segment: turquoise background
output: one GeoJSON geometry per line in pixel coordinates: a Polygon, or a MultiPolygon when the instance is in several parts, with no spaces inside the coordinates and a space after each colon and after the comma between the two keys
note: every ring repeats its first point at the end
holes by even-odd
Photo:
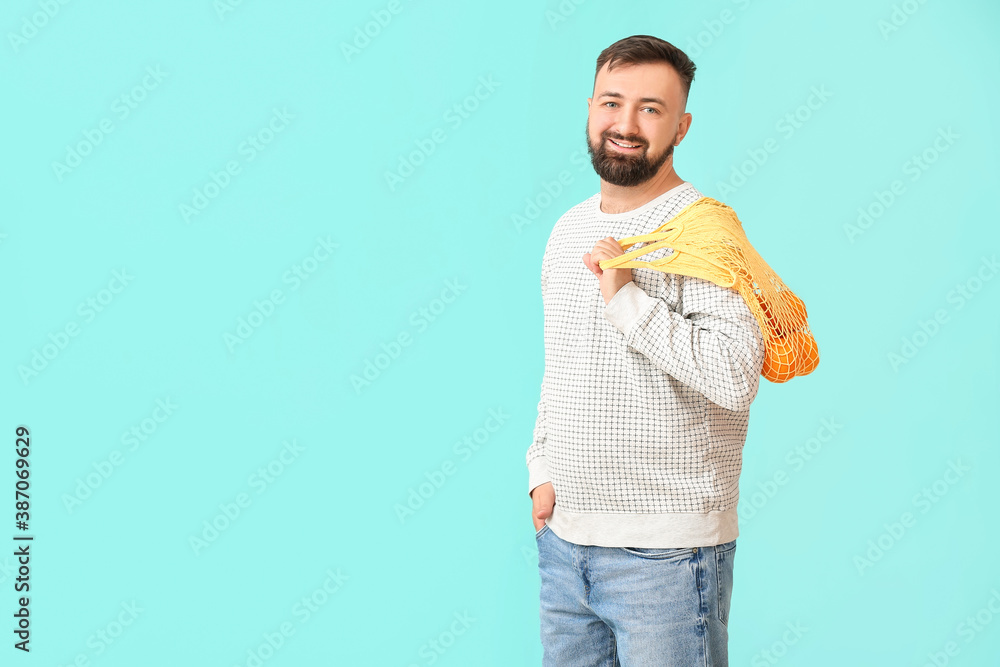
{"type": "MultiPolygon", "coordinates": [[[[31,429],[31,653],[18,652],[6,631],[3,664],[99,665],[359,665],[540,665],[537,568],[525,464],[544,364],[539,269],[547,236],[561,213],[599,190],[582,136],[597,54],[622,36],[652,33],[685,49],[698,67],[689,102],[694,124],[674,159],[679,176],[736,209],[754,245],[806,304],[823,359],[815,373],[782,386],[761,382],[745,448],[730,644],[732,665],[994,665],[1000,652],[1000,590],[995,513],[1000,279],[986,267],[1000,247],[996,198],[1000,8],[992,2],[680,2],[340,3],[97,3],[16,0],[3,5],[0,68],[5,99],[0,230],[3,332],[4,509],[13,537],[14,430],[21,423],[31,429]],[[68,173],[54,166],[102,126],[110,129],[68,173]],[[848,227],[892,189],[900,191],[866,229],[848,227]],[[214,176],[222,184],[197,214],[182,214],[214,176]],[[386,176],[412,155],[421,163],[390,186],[386,176]],[[770,139],[777,147],[760,166],[743,164],[770,139]],[[423,504],[407,515],[398,511],[425,482],[423,504]],[[250,315],[278,289],[268,317],[250,315]],[[492,413],[506,415],[496,432],[483,431],[492,413]],[[237,340],[240,317],[258,323],[237,340]],[[383,366],[359,386],[368,362],[383,366]]],[[[0,557],[0,608],[9,622],[16,607],[14,558],[0,557]]]]}

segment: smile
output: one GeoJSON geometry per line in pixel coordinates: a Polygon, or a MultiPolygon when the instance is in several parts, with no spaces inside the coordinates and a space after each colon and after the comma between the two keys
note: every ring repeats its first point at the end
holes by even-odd
{"type": "Polygon", "coordinates": [[[629,144],[621,143],[612,139],[607,139],[612,143],[621,148],[629,150],[639,149],[640,145],[633,145],[629,144]]]}

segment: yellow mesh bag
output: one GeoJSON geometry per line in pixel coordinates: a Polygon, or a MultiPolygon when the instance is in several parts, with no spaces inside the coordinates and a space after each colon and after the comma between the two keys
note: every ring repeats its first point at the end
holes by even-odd
{"type": "Polygon", "coordinates": [[[620,239],[619,243],[626,252],[620,256],[599,262],[600,269],[627,268],[645,268],[702,278],[724,287],[731,287],[738,291],[759,323],[766,347],[762,376],[771,382],[782,383],[794,377],[811,373],[819,363],[818,347],[808,325],[805,305],[782,281],[751,245],[734,210],[729,206],[709,197],[702,197],[686,207],[651,233],[620,239]],[[650,261],[635,259],[664,246],[669,250],[664,257],[650,261]],[[641,247],[628,251],[636,243],[644,243],[641,247]]]}

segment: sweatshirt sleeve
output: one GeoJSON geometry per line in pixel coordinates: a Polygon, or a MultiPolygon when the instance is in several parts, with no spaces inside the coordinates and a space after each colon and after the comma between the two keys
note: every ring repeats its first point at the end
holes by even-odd
{"type": "Polygon", "coordinates": [[[538,414],[534,430],[532,442],[527,451],[526,458],[529,479],[528,489],[529,497],[533,488],[550,481],[545,454],[545,442],[546,438],[545,426],[544,386],[543,384],[540,400],[538,404],[538,414]]]}
{"type": "MultiPolygon", "coordinates": [[[[530,496],[532,490],[542,484],[550,481],[545,454],[546,431],[545,426],[545,383],[544,374],[540,389],[540,397],[537,407],[537,416],[532,441],[526,453],[526,461],[528,469],[529,483],[528,492],[530,496]]],[[[546,267],[544,256],[541,271],[541,294],[544,307],[546,291],[546,267]]]]}
{"type": "Polygon", "coordinates": [[[680,295],[679,312],[671,310],[664,299],[651,296],[633,282],[626,283],[606,305],[603,316],[623,334],[628,347],[644,355],[660,370],[694,389],[716,404],[731,411],[747,411],[758,390],[764,355],[763,335],[755,318],[737,290],[719,286],[705,279],[677,274],[669,274],[677,283],[680,295]]]}

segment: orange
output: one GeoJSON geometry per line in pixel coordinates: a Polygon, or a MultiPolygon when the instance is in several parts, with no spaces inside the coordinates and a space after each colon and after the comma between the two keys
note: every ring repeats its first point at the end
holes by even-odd
{"type": "Polygon", "coordinates": [[[804,322],[807,318],[807,310],[803,301],[791,291],[787,291],[788,298],[794,305],[798,316],[804,322]]]}
{"type": "Polygon", "coordinates": [[[786,382],[796,375],[796,351],[795,339],[783,336],[773,338],[766,348],[765,358],[761,374],[766,379],[772,382],[779,383],[786,382]]]}
{"type": "Polygon", "coordinates": [[[761,295],[754,294],[755,298],[761,309],[768,327],[774,332],[778,332],[778,322],[766,302],[761,295]]]}
{"type": "Polygon", "coordinates": [[[789,318],[791,321],[791,331],[797,331],[806,325],[806,304],[790,290],[786,290],[782,292],[785,298],[785,305],[790,309],[789,318]]]}
{"type": "Polygon", "coordinates": [[[751,295],[761,310],[764,318],[764,322],[759,322],[763,330],[765,325],[770,328],[771,332],[778,333],[778,321],[775,317],[771,308],[764,299],[764,295],[762,291],[753,287],[754,283],[750,275],[744,269],[738,268],[737,275],[741,278],[742,284],[741,294],[749,307],[751,303],[750,299],[751,295]]]}
{"type": "Polygon", "coordinates": [[[789,337],[796,349],[796,356],[798,364],[796,371],[796,375],[806,375],[810,373],[817,367],[819,359],[818,347],[814,338],[811,334],[801,331],[791,333],[789,337]]]}
{"type": "Polygon", "coordinates": [[[782,335],[797,331],[806,326],[807,320],[807,313],[804,303],[794,293],[789,290],[785,290],[779,293],[782,299],[783,313],[789,320],[789,328],[779,327],[778,332],[782,335]]]}

